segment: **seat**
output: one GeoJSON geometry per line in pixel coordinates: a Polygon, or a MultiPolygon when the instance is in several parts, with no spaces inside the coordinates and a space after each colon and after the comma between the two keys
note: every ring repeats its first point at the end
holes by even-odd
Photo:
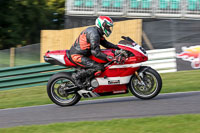
{"type": "Polygon", "coordinates": [[[162,9],[167,9],[169,4],[169,0],[159,0],[159,8],[162,9]]]}
{"type": "Polygon", "coordinates": [[[176,10],[180,9],[180,0],[170,0],[170,9],[176,10]]]}
{"type": "Polygon", "coordinates": [[[94,7],[94,3],[93,0],[86,0],[85,3],[85,7],[91,7],[89,8],[94,7]]]}
{"type": "Polygon", "coordinates": [[[123,6],[123,0],[114,0],[113,3],[112,7],[117,8],[122,8],[123,6]]]}
{"type": "Polygon", "coordinates": [[[130,0],[130,8],[139,8],[140,2],[139,0],[130,0]]]}
{"type": "Polygon", "coordinates": [[[151,0],[142,0],[142,8],[147,9],[145,8],[150,8],[151,6],[151,0]]]}
{"type": "Polygon", "coordinates": [[[74,0],[74,6],[79,7],[81,7],[83,3],[83,0],[74,0]]]}
{"type": "Polygon", "coordinates": [[[197,0],[188,0],[188,10],[196,10],[197,8],[197,0]]]}
{"type": "Polygon", "coordinates": [[[102,0],[102,7],[107,8],[111,7],[112,0],[102,0]]]}

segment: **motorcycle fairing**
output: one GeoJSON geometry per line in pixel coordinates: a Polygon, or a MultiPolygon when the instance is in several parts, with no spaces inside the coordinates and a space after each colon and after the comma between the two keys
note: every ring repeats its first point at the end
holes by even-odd
{"type": "Polygon", "coordinates": [[[125,85],[105,85],[99,86],[99,87],[94,89],[93,92],[95,92],[101,95],[102,93],[106,93],[111,92],[114,94],[120,93],[124,93],[127,92],[127,85],[123,84],[125,85]]]}
{"type": "Polygon", "coordinates": [[[148,55],[144,49],[140,46],[134,43],[133,44],[132,46],[123,44],[118,44],[118,47],[125,50],[130,51],[130,52],[135,54],[134,55],[135,58],[132,59],[135,59],[135,63],[143,62],[148,60],[148,55]]]}
{"type": "Polygon", "coordinates": [[[111,92],[115,93],[115,91],[121,92],[124,91],[125,93],[128,88],[127,89],[127,84],[128,84],[132,76],[133,72],[139,69],[139,66],[141,66],[141,63],[133,67],[133,64],[115,65],[111,65],[110,68],[106,69],[100,76],[96,77],[97,82],[98,80],[99,86],[93,90],[97,93],[100,93],[111,92]]]}

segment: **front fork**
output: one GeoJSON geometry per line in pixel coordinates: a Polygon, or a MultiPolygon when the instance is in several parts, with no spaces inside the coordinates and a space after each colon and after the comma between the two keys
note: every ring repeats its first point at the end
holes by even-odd
{"type": "Polygon", "coordinates": [[[138,80],[139,80],[139,84],[144,86],[146,89],[146,83],[145,85],[144,81],[140,78],[144,76],[140,74],[144,74],[143,73],[139,74],[138,73],[136,70],[135,74],[138,80]],[[141,76],[140,77],[140,75],[141,75],[141,76]]]}

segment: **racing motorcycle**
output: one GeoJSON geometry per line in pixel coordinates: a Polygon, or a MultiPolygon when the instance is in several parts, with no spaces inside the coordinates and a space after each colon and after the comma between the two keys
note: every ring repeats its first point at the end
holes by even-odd
{"type": "Polygon", "coordinates": [[[121,94],[125,94],[130,91],[135,97],[142,99],[151,99],[157,96],[161,90],[162,86],[162,80],[158,72],[150,67],[142,65],[142,62],[148,61],[148,56],[144,48],[139,45],[130,38],[122,36],[123,40],[119,41],[118,46],[120,50],[111,49],[107,49],[100,51],[108,55],[117,57],[113,61],[107,62],[96,58],[92,55],[89,57],[99,63],[103,63],[105,68],[103,72],[99,74],[95,75],[91,75],[90,77],[85,77],[82,82],[86,87],[82,88],[78,88],[75,83],[72,77],[72,74],[79,71],[84,68],[79,68],[72,60],[69,54],[69,50],[64,50],[48,51],[44,57],[45,61],[54,65],[60,65],[65,66],[68,68],[73,68],[74,71],[59,72],[53,75],[49,80],[47,86],[47,92],[50,99],[56,104],[60,106],[69,106],[74,105],[79,102],[81,98],[90,98],[109,95],[121,94]]]}

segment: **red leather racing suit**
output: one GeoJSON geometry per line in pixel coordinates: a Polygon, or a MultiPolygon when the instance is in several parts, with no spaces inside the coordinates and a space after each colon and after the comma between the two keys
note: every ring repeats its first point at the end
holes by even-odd
{"type": "Polygon", "coordinates": [[[107,61],[107,55],[101,52],[100,45],[101,45],[106,48],[112,48],[119,49],[118,46],[111,43],[106,40],[103,36],[103,32],[98,28],[94,26],[95,27],[89,27],[83,31],[81,33],[73,45],[70,50],[70,54],[71,58],[77,65],[82,67],[85,68],[90,68],[95,69],[95,71],[101,70],[102,71],[104,69],[102,64],[98,63],[88,57],[91,55],[93,55],[97,58],[107,61]]]}

